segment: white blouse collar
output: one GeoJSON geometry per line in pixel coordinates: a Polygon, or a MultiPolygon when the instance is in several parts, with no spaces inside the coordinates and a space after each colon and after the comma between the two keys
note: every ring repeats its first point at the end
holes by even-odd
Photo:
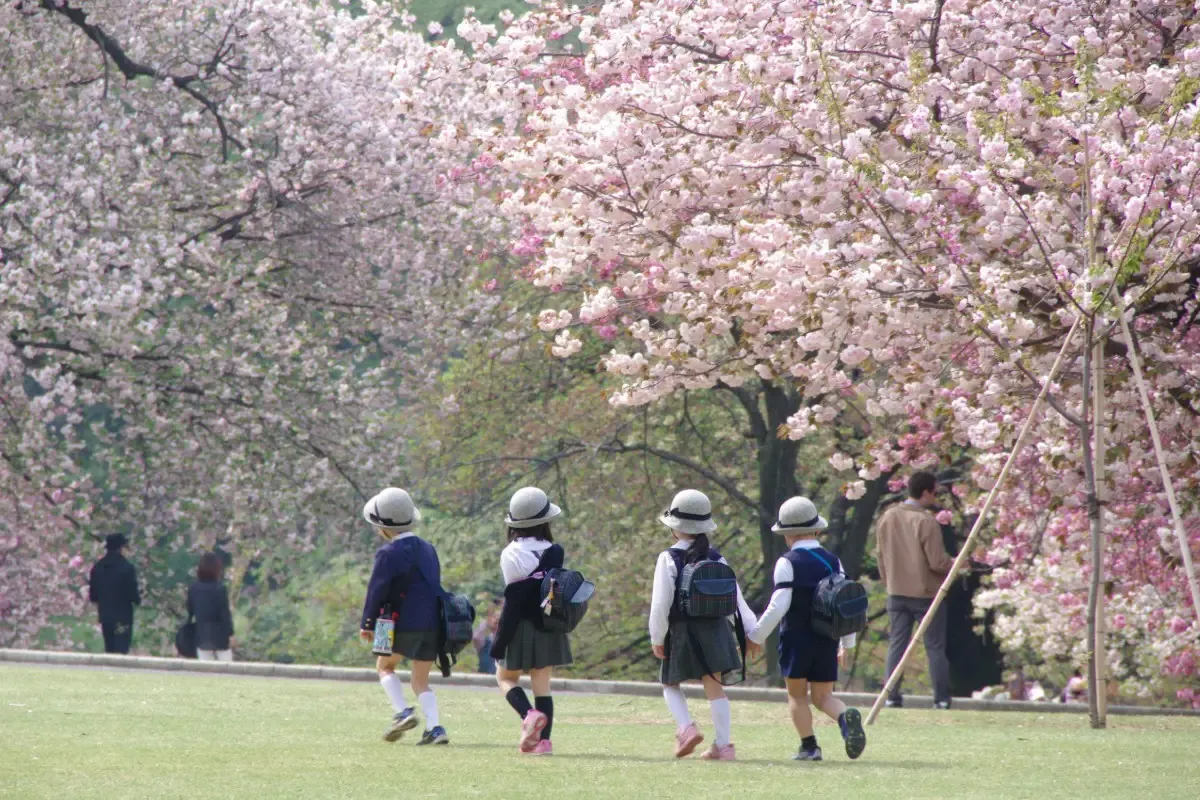
{"type": "Polygon", "coordinates": [[[791,549],[795,550],[802,549],[816,549],[820,547],[820,545],[816,539],[805,539],[796,543],[791,549]]]}
{"type": "Polygon", "coordinates": [[[511,544],[522,550],[533,552],[544,550],[549,548],[554,543],[530,537],[522,537],[514,540],[511,544]]]}

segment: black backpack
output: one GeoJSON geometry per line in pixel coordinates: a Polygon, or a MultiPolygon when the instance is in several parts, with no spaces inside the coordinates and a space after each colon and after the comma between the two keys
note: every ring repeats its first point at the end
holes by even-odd
{"type": "Polygon", "coordinates": [[[737,586],[736,575],[730,566],[717,561],[705,559],[697,562],[687,564],[680,570],[677,585],[677,594],[679,609],[687,618],[723,618],[734,614],[737,610],[737,586]]]}
{"type": "Polygon", "coordinates": [[[541,590],[543,615],[541,619],[542,627],[545,631],[571,633],[587,613],[588,602],[594,593],[595,585],[585,579],[581,572],[560,568],[549,568],[544,571],[541,584],[541,590]]]}
{"type": "Polygon", "coordinates": [[[822,579],[813,590],[811,627],[815,634],[834,639],[850,634],[856,634],[865,629],[867,622],[868,598],[866,589],[860,584],[848,578],[815,552],[808,550],[809,554],[821,561],[830,571],[830,575],[822,579]]]}

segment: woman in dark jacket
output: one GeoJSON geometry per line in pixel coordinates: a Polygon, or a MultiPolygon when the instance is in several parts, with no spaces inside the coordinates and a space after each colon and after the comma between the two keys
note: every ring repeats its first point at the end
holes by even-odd
{"type": "Polygon", "coordinates": [[[195,623],[197,656],[199,660],[232,662],[235,643],[233,624],[227,589],[222,580],[223,560],[216,553],[207,553],[201,557],[197,570],[197,580],[189,587],[187,597],[187,609],[190,617],[195,623]]]}

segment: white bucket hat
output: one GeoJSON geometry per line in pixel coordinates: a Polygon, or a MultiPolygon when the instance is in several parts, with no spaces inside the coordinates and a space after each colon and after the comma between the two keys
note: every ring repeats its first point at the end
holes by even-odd
{"type": "Polygon", "coordinates": [[[374,526],[400,532],[409,531],[415,523],[421,520],[420,512],[415,506],[410,496],[405,490],[397,488],[386,488],[366,503],[363,509],[363,518],[374,526]]]}
{"type": "Polygon", "coordinates": [[[820,515],[812,501],[805,497],[799,496],[791,498],[784,502],[780,508],[777,522],[772,526],[772,530],[781,534],[790,534],[822,531],[828,527],[828,522],[820,515]]]}
{"type": "Polygon", "coordinates": [[[705,494],[697,490],[688,489],[680,492],[673,498],[670,509],[664,512],[659,519],[667,526],[682,533],[691,535],[706,534],[716,530],[716,526],[712,519],[711,502],[705,494]]]}
{"type": "Polygon", "coordinates": [[[544,491],[536,487],[525,487],[518,490],[511,498],[505,521],[508,527],[518,529],[536,527],[561,515],[561,508],[550,502],[544,491]]]}

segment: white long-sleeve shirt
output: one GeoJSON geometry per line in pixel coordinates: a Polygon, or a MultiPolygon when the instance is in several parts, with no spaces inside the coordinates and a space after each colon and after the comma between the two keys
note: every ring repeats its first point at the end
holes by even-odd
{"type": "MultiPolygon", "coordinates": [[[[793,590],[789,587],[774,590],[768,605],[754,630],[748,633],[747,638],[761,645],[785,616],[790,608],[793,590]]],[[[785,557],[781,557],[777,560],[774,570],[774,582],[776,586],[785,582],[791,582],[794,578],[794,570],[789,560],[785,557]]],[[[849,649],[855,646],[857,639],[856,634],[852,633],[841,637],[840,644],[841,649],[849,649]]],[[[799,541],[792,550],[819,548],[818,541],[811,539],[799,541]]],[[[839,572],[844,573],[839,560],[839,572]]]]}
{"type": "MultiPolygon", "coordinates": [[[[670,552],[664,551],[660,555],[656,563],[649,620],[649,631],[652,645],[663,645],[669,629],[669,614],[675,598],[675,585],[678,571],[670,552]]],[[[757,623],[757,617],[746,603],[739,583],[736,594],[739,611],[742,617],[745,630],[751,631],[757,623]]],[[[670,549],[679,550],[687,550],[691,543],[686,541],[678,541],[670,549]]],[[[725,559],[721,558],[719,562],[728,565],[725,559]]]]}
{"type": "Polygon", "coordinates": [[[544,551],[553,545],[549,542],[533,538],[518,538],[507,545],[502,552],[500,558],[500,565],[506,585],[525,579],[535,570],[544,551]]]}

